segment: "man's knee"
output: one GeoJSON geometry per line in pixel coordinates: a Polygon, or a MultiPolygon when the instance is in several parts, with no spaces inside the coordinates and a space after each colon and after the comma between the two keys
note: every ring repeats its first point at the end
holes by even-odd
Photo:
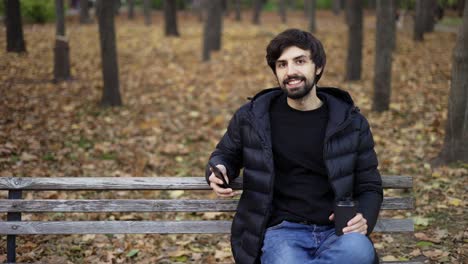
{"type": "Polygon", "coordinates": [[[346,252],[342,253],[354,259],[361,260],[355,263],[373,263],[375,255],[375,251],[371,241],[368,237],[359,233],[351,233],[340,236],[339,241],[340,239],[340,249],[346,252]]]}

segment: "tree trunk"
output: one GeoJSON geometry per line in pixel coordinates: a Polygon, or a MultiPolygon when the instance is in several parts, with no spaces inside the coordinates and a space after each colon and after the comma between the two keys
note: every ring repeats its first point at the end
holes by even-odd
{"type": "Polygon", "coordinates": [[[278,9],[281,20],[284,25],[287,21],[287,11],[286,0],[279,0],[279,7],[278,9]]]}
{"type": "MultiPolygon", "coordinates": [[[[221,4],[221,12],[218,12],[218,8],[216,11],[214,22],[212,25],[212,30],[215,37],[214,36],[214,41],[212,47],[212,51],[217,51],[221,50],[222,42],[222,32],[223,24],[222,1],[221,4]]],[[[214,0],[216,2],[220,0],[214,0]]]]}
{"type": "Polygon", "coordinates": [[[413,39],[416,41],[423,41],[424,39],[423,35],[424,33],[425,17],[426,17],[425,13],[427,12],[426,7],[425,9],[427,0],[416,0],[415,9],[416,15],[415,13],[414,24],[414,34],[413,39]]]}
{"type": "Polygon", "coordinates": [[[66,36],[64,10],[64,5],[63,0],[55,0],[56,22],[56,36],[54,52],[54,81],[67,80],[71,79],[70,72],[70,67],[69,48],[68,39],[66,36]]]}
{"type": "Polygon", "coordinates": [[[20,5],[19,0],[5,0],[5,11],[6,17],[5,21],[6,23],[7,45],[7,52],[18,52],[16,53],[26,52],[26,48],[23,33],[20,5]]]}
{"type": "Polygon", "coordinates": [[[452,75],[451,85],[448,106],[448,112],[444,144],[441,152],[435,162],[437,165],[460,161],[468,164],[468,73],[468,6],[465,5],[463,19],[458,36],[456,45],[453,52],[452,75]]]}
{"type": "Polygon", "coordinates": [[[392,53],[395,34],[394,27],[391,25],[395,23],[394,21],[394,0],[377,0],[376,13],[377,20],[376,25],[376,46],[375,48],[376,52],[374,70],[375,68],[374,81],[374,96],[372,109],[378,112],[382,112],[389,109],[391,94],[392,59],[392,53]]]}
{"type": "Polygon", "coordinates": [[[203,61],[210,61],[210,54],[212,50],[215,50],[217,45],[221,46],[220,45],[221,34],[222,22],[222,5],[221,0],[211,0],[206,2],[207,17],[205,23],[204,27],[203,44],[203,61]]]}
{"type": "Polygon", "coordinates": [[[151,17],[151,5],[150,0],[143,0],[143,8],[145,24],[147,25],[151,25],[152,22],[151,17]]]}
{"type": "Polygon", "coordinates": [[[241,0],[235,0],[235,9],[236,13],[235,18],[236,21],[241,21],[241,0]]]}
{"type": "Polygon", "coordinates": [[[349,15],[350,9],[349,6],[351,5],[344,0],[341,0],[341,6],[344,12],[345,16],[344,15],[345,23],[345,24],[349,24],[349,15]]]}
{"type": "Polygon", "coordinates": [[[252,20],[253,24],[258,25],[260,25],[260,17],[262,6],[262,0],[253,0],[253,8],[254,8],[253,12],[253,16],[252,20]]]}
{"type": "Polygon", "coordinates": [[[435,11],[437,7],[437,0],[427,0],[425,1],[426,9],[427,9],[425,13],[424,32],[432,32],[434,31],[435,23],[435,11]]]}
{"type": "Polygon", "coordinates": [[[116,0],[98,0],[96,4],[96,11],[98,15],[99,29],[100,43],[101,49],[102,67],[104,86],[101,102],[101,106],[120,106],[122,103],[119,88],[119,76],[115,30],[114,18],[115,12],[114,13],[116,0]]]}
{"type": "Polygon", "coordinates": [[[460,17],[463,15],[464,6],[466,5],[466,0],[458,0],[457,3],[457,12],[460,17]]]}
{"type": "Polygon", "coordinates": [[[223,0],[222,3],[222,12],[224,16],[228,17],[230,12],[230,5],[228,0],[223,0]]]}
{"type": "Polygon", "coordinates": [[[179,36],[177,25],[177,10],[176,1],[170,0],[165,0],[164,3],[164,8],[165,28],[165,35],[168,36],[179,36]]]}
{"type": "Polygon", "coordinates": [[[347,4],[349,6],[348,37],[348,49],[346,69],[346,76],[345,80],[360,80],[361,76],[362,53],[363,33],[363,11],[362,0],[349,0],[347,4]]]}
{"type": "Polygon", "coordinates": [[[341,1],[339,0],[333,0],[332,6],[333,12],[335,15],[339,15],[339,14],[341,10],[341,1]]]}
{"type": "Polygon", "coordinates": [[[128,19],[133,20],[134,18],[134,1],[136,0],[128,0],[128,19]]]}
{"type": "Polygon", "coordinates": [[[82,24],[86,24],[91,22],[91,21],[89,13],[89,7],[88,0],[80,0],[80,23],[82,24]]]}
{"type": "Polygon", "coordinates": [[[309,24],[308,28],[311,33],[314,33],[316,30],[316,17],[315,13],[316,9],[316,0],[308,0],[308,20],[309,24]]]}

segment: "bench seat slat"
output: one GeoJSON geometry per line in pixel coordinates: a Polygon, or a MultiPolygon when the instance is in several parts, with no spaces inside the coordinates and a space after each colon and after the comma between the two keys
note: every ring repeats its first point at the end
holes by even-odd
{"type": "MultiPolygon", "coordinates": [[[[27,190],[211,190],[207,184],[204,177],[49,177],[0,177],[0,190],[20,189],[27,190]]],[[[384,188],[401,189],[412,188],[412,177],[408,176],[384,176],[382,179],[384,188]]],[[[233,189],[242,189],[242,179],[240,176],[232,184],[233,189]]]]}
{"type": "MultiPolygon", "coordinates": [[[[90,200],[47,200],[0,200],[0,212],[98,212],[192,212],[225,212],[236,211],[238,200],[219,199],[205,200],[180,200],[176,199],[156,200],[142,200],[144,199],[134,200],[128,199],[122,200],[112,199],[90,200]]],[[[382,206],[382,210],[413,209],[413,199],[410,197],[385,197],[382,206]]]]}
{"type": "MultiPolygon", "coordinates": [[[[14,235],[35,234],[151,234],[155,233],[162,234],[172,234],[211,233],[226,234],[230,233],[231,221],[214,221],[205,221],[61,221],[32,221],[10,222],[0,222],[0,234],[14,235]]],[[[412,219],[379,219],[375,228],[375,232],[413,232],[413,223],[412,219]]]]}
{"type": "Polygon", "coordinates": [[[382,263],[382,261],[379,263],[386,264],[422,264],[425,262],[417,261],[383,261],[382,263]]]}

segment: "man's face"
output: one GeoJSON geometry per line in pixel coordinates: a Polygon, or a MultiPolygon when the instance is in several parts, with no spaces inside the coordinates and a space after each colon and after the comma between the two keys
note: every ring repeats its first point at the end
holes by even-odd
{"type": "Polygon", "coordinates": [[[315,65],[311,59],[311,55],[309,50],[304,50],[295,46],[286,48],[276,62],[275,66],[276,70],[276,75],[279,85],[289,98],[294,99],[300,99],[307,95],[313,89],[315,76],[320,73],[322,69],[320,68],[316,70],[315,65]]]}

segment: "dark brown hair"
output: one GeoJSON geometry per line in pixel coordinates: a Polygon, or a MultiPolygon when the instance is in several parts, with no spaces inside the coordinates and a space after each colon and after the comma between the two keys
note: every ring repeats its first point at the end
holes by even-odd
{"type": "Polygon", "coordinates": [[[276,75],[276,62],[286,48],[293,46],[295,46],[304,50],[309,50],[311,55],[311,59],[314,63],[317,68],[322,68],[322,71],[316,77],[315,83],[319,81],[326,63],[326,55],[322,43],[310,33],[308,32],[297,29],[289,29],[277,35],[274,39],[272,39],[266,49],[267,54],[266,57],[267,62],[271,69],[276,75]]]}

